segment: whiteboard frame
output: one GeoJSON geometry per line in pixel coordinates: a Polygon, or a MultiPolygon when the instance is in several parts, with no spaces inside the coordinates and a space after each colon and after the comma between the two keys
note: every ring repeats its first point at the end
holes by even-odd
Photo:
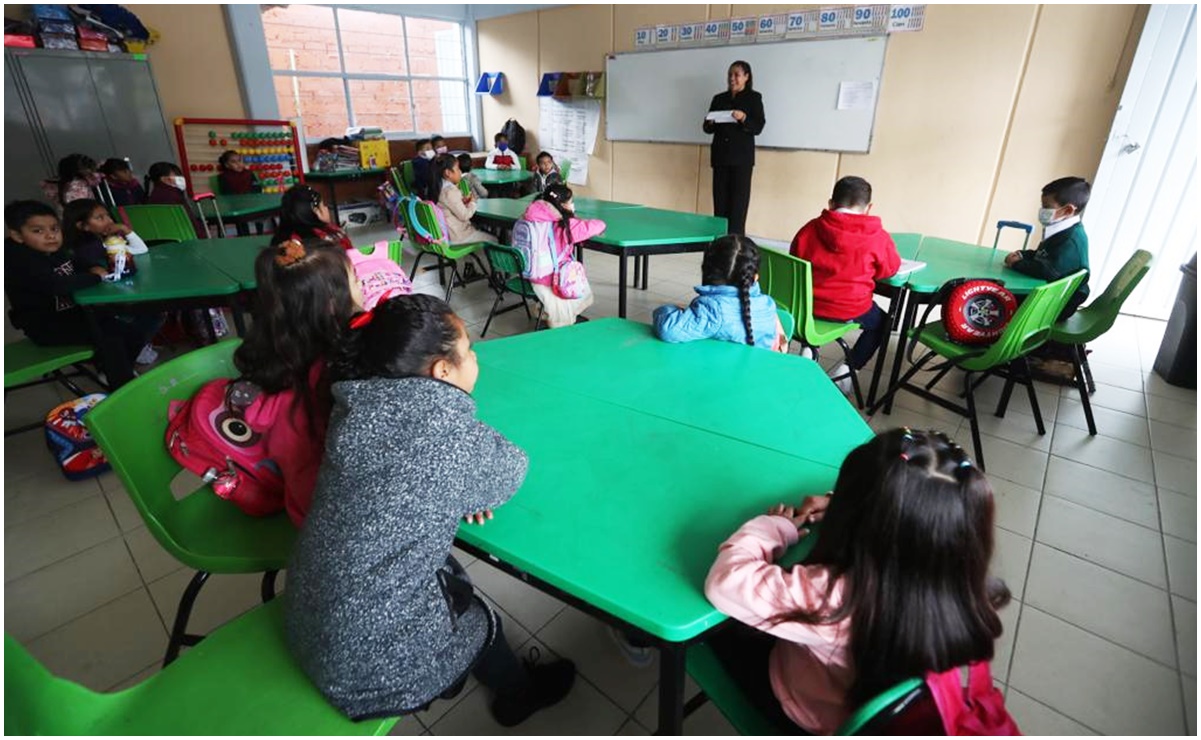
{"type": "MultiPolygon", "coordinates": [[[[779,151],[806,151],[832,153],[870,154],[872,148],[880,98],[883,88],[890,32],[866,35],[823,37],[796,39],[786,39],[770,42],[771,48],[794,44],[815,43],[856,39],[878,39],[883,45],[880,70],[868,128],[867,143],[865,149],[835,149],[816,147],[775,146],[755,144],[756,150],[779,151]]],[[[605,71],[607,91],[605,98],[605,141],[620,142],[679,145],[711,146],[709,142],[684,141],[663,139],[612,138],[609,128],[609,109],[613,78],[610,68],[610,63],[620,57],[637,56],[641,57],[650,56],[657,52],[680,52],[710,50],[717,48],[727,49],[733,52],[732,59],[737,57],[738,49],[756,48],[758,44],[705,45],[652,49],[645,49],[607,54],[605,62],[605,71]]]]}

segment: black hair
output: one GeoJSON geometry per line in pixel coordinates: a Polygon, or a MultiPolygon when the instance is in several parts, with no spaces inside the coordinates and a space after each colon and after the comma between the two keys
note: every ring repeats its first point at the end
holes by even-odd
{"type": "Polygon", "coordinates": [[[152,185],[156,185],[163,176],[182,176],[183,172],[178,166],[173,163],[164,161],[154,163],[150,166],[144,179],[144,188],[148,193],[152,190],[152,185]]]}
{"type": "Polygon", "coordinates": [[[446,172],[453,170],[458,164],[457,156],[447,153],[436,156],[433,162],[433,166],[431,172],[431,189],[434,194],[438,193],[441,188],[441,183],[444,178],[446,172]]]}
{"type": "Polygon", "coordinates": [[[5,224],[7,229],[13,231],[20,231],[28,221],[36,217],[50,216],[58,220],[58,215],[52,207],[40,201],[30,200],[16,200],[6,205],[4,213],[5,224]]]}
{"type": "Polygon", "coordinates": [[[462,360],[456,348],[462,329],[462,322],[447,303],[439,298],[424,294],[412,294],[393,297],[380,302],[373,308],[371,321],[362,327],[348,333],[341,352],[330,367],[333,380],[377,378],[402,378],[428,375],[431,367],[438,360],[443,359],[457,367],[462,360]]]}
{"type": "Polygon", "coordinates": [[[438,134],[433,134],[429,140],[431,144],[437,141],[445,141],[445,139],[442,135],[438,134]]]}
{"type": "Polygon", "coordinates": [[[415,152],[420,152],[423,146],[427,145],[432,143],[430,139],[426,138],[422,138],[415,142],[415,152]]]}
{"type": "Polygon", "coordinates": [[[221,170],[224,171],[228,169],[228,164],[230,159],[235,156],[240,156],[240,153],[233,149],[222,152],[218,159],[218,165],[221,170]]]}
{"type": "Polygon", "coordinates": [[[349,276],[350,262],[346,252],[317,236],[284,242],[264,248],[255,259],[255,316],[234,356],[234,363],[241,374],[268,394],[292,389],[312,422],[318,421],[316,401],[328,402],[328,369],[319,380],[315,395],[309,381],[316,362],[332,358],[343,344],[349,321],[355,311],[349,276]]]}
{"type": "Polygon", "coordinates": [[[60,160],[58,164],[58,200],[60,204],[65,205],[65,190],[71,181],[78,178],[83,172],[96,171],[96,161],[84,154],[70,154],[60,160]]]}
{"type": "Polygon", "coordinates": [[[307,185],[297,184],[287,190],[282,197],[281,201],[279,225],[272,243],[276,244],[288,240],[294,235],[304,239],[321,236],[316,231],[328,229],[330,225],[323,222],[317,214],[316,210],[323,202],[323,198],[319,191],[307,185]]]}
{"type": "Polygon", "coordinates": [[[990,659],[1003,628],[996,610],[1007,604],[1011,596],[1004,582],[988,575],[993,549],[994,500],[987,478],[943,432],[896,429],[882,433],[850,452],[842,465],[814,547],[803,564],[825,566],[830,575],[824,600],[817,608],[780,615],[773,621],[828,625],[850,618],[850,652],[856,675],[848,696],[856,706],[905,679],[990,659]],[[829,603],[837,583],[843,582],[840,604],[829,603]]]}
{"type": "Polygon", "coordinates": [[[872,186],[864,179],[857,176],[845,176],[836,182],[831,197],[832,204],[836,208],[857,208],[865,206],[872,202],[872,186]]]}
{"type": "Polygon", "coordinates": [[[111,177],[119,172],[131,171],[130,165],[126,160],[119,158],[108,158],[97,170],[107,176],[111,177]]]}
{"type": "Polygon", "coordinates": [[[472,171],[472,159],[469,153],[462,153],[456,156],[461,172],[466,173],[472,171]]]}
{"type": "Polygon", "coordinates": [[[503,138],[507,143],[508,137],[504,132],[499,132],[494,135],[494,144],[499,143],[503,138]]]}
{"type": "Polygon", "coordinates": [[[737,67],[741,68],[743,72],[747,75],[747,81],[744,90],[753,90],[753,72],[750,64],[743,60],[735,60],[727,70],[737,67]]]}
{"type": "Polygon", "coordinates": [[[759,271],[760,259],[758,247],[752,239],[741,235],[727,235],[714,240],[705,251],[702,263],[702,284],[707,285],[728,285],[736,287],[738,291],[743,322],[746,333],[746,344],[755,345],[752,326],[750,300],[750,288],[755,282],[759,271]]]}
{"type": "Polygon", "coordinates": [[[540,161],[544,157],[548,158],[554,161],[553,155],[548,152],[544,150],[544,151],[539,152],[535,159],[536,163],[540,161]]]}
{"type": "Polygon", "coordinates": [[[79,223],[88,220],[97,209],[108,211],[105,205],[93,199],[77,199],[65,205],[62,219],[64,244],[71,249],[76,249],[83,242],[96,236],[78,226],[79,223]]]}
{"type": "Polygon", "coordinates": [[[545,201],[554,207],[560,215],[560,222],[569,244],[573,244],[570,225],[570,219],[574,214],[563,205],[571,201],[573,197],[573,191],[564,183],[553,183],[545,188],[543,192],[538,195],[537,199],[545,201]]]}
{"type": "Polygon", "coordinates": [[[1091,186],[1085,179],[1078,177],[1064,177],[1052,181],[1043,187],[1041,195],[1051,197],[1059,206],[1074,205],[1077,214],[1082,213],[1087,205],[1091,191],[1091,186]]]}

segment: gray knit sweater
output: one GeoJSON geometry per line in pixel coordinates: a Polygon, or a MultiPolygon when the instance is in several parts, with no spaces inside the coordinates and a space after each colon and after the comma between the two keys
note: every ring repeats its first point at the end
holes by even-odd
{"type": "Polygon", "coordinates": [[[324,456],[312,504],[288,569],[286,600],[288,645],[305,672],[331,702],[352,718],[403,714],[416,710],[463,677],[491,638],[492,616],[480,598],[470,599],[470,584],[446,565],[457,529],[464,515],[503,504],[521,486],[528,464],[525,454],[492,428],[474,418],[476,405],[471,396],[451,385],[429,378],[351,380],[333,385],[334,402],[324,456]]]}

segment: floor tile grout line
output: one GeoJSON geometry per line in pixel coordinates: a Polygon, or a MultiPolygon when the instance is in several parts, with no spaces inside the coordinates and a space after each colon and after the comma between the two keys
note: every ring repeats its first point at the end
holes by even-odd
{"type": "MultiPolygon", "coordinates": [[[[1141,528],[1156,534],[1163,534],[1162,529],[1162,522],[1157,529],[1152,527],[1113,513],[1092,506],[1085,502],[1067,498],[1058,494],[1044,491],[1043,495],[1052,497],[1065,502],[1087,509],[1092,512],[1106,516],[1141,528]]],[[[1157,512],[1156,519],[1160,521],[1158,513],[1158,497],[1157,493],[1153,493],[1151,497],[1156,499],[1157,512]]]]}
{"type": "Polygon", "coordinates": [[[1084,561],[1095,566],[1165,592],[1171,595],[1176,595],[1191,601],[1186,597],[1179,594],[1173,594],[1169,588],[1165,588],[1154,583],[1118,570],[1114,568],[1098,562],[1082,557],[1078,554],[1035,538],[1034,542],[1048,548],[1084,561]]]}
{"type": "Polygon", "coordinates": [[[1061,710],[1057,709],[1034,697],[1028,692],[1016,687],[1010,686],[1008,687],[1020,693],[1026,698],[1036,703],[1050,711],[1080,725],[1091,732],[1099,736],[1104,736],[1106,733],[1097,730],[1086,723],[1078,719],[1067,714],[1061,710]]]}
{"type": "Polygon", "coordinates": [[[122,533],[118,532],[118,534],[101,541],[77,551],[68,554],[58,559],[41,566],[33,570],[10,579],[6,578],[4,585],[6,589],[11,584],[24,579],[35,575],[49,568],[62,563],[67,560],[99,547],[110,543],[115,539],[122,537],[122,533]]]}

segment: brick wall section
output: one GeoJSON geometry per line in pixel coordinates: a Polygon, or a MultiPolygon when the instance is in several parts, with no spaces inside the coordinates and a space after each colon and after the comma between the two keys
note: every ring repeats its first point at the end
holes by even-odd
{"type": "MultiPolygon", "coordinates": [[[[334,28],[334,10],[327,7],[291,5],[265,9],[262,14],[271,67],[277,72],[292,69],[317,72],[339,72],[338,41],[334,28]]],[[[437,131],[455,125],[444,117],[440,85],[437,81],[414,81],[411,101],[408,81],[350,79],[348,87],[357,125],[379,126],[387,131],[437,131]]],[[[406,41],[400,16],[342,9],[337,12],[347,73],[406,74],[406,41]]],[[[342,135],[348,124],[345,90],[340,79],[275,76],[276,93],[282,117],[303,116],[307,135],[312,139],[342,135]]],[[[456,30],[456,24],[443,21],[407,18],[408,61],[414,75],[462,74],[464,60],[459,57],[438,59],[437,35],[456,30]]]]}

